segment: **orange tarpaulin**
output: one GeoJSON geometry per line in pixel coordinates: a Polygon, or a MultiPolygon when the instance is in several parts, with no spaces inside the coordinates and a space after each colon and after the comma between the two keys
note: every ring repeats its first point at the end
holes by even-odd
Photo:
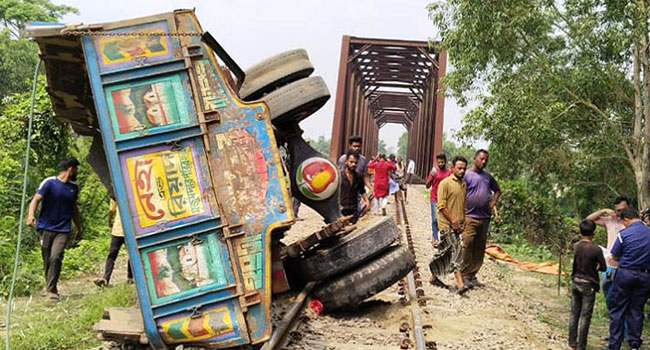
{"type": "Polygon", "coordinates": [[[537,272],[554,275],[558,275],[558,263],[550,261],[538,263],[519,261],[513,258],[506,252],[500,247],[496,245],[488,245],[485,250],[486,254],[492,258],[510,263],[515,265],[523,269],[530,271],[537,272]]]}

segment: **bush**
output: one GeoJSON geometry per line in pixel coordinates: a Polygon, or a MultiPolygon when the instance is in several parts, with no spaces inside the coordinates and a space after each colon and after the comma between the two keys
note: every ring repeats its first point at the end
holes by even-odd
{"type": "MultiPolygon", "coordinates": [[[[106,222],[109,200],[107,192],[94,172],[85,161],[91,142],[90,138],[74,135],[68,125],[62,124],[54,120],[50,101],[45,88],[45,78],[40,76],[36,97],[30,158],[30,165],[26,182],[27,187],[25,209],[36,191],[37,187],[44,178],[57,174],[58,161],[66,155],[74,155],[81,163],[78,176],[79,196],[78,204],[84,230],[83,235],[84,239],[79,248],[66,250],[66,256],[63,267],[62,277],[67,278],[86,272],[95,271],[97,263],[105,258],[110,235],[106,222]]],[[[19,222],[24,169],[23,161],[25,152],[30,94],[22,93],[9,96],[0,102],[0,179],[0,296],[8,295],[12,273],[19,222]]],[[[32,228],[25,227],[22,237],[21,257],[16,287],[16,295],[28,295],[34,290],[41,288],[43,283],[43,275],[38,236],[32,228]]]]}
{"type": "Polygon", "coordinates": [[[107,234],[104,238],[100,237],[90,240],[84,240],[80,241],[78,247],[66,250],[62,270],[61,278],[65,279],[72,278],[81,274],[96,272],[101,267],[98,263],[106,259],[110,243],[110,235],[107,234]]]}
{"type": "Polygon", "coordinates": [[[492,230],[496,240],[506,241],[515,237],[523,237],[534,246],[545,245],[552,251],[556,253],[563,252],[570,248],[572,240],[576,237],[577,229],[577,221],[563,211],[552,189],[545,189],[525,178],[513,180],[500,181],[502,193],[498,208],[499,218],[492,230]]]}

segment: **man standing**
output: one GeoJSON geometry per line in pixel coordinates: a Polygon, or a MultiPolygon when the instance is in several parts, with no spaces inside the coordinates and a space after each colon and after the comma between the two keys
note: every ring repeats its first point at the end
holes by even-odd
{"type": "MultiPolygon", "coordinates": [[[[110,283],[115,261],[119,253],[120,248],[125,242],[124,233],[119,212],[117,209],[117,203],[111,199],[108,215],[108,225],[112,228],[109,252],[105,265],[104,275],[103,278],[95,279],[94,282],[98,287],[104,287],[110,283]]],[[[127,263],[127,284],[133,284],[133,276],[129,261],[127,263]]]]}
{"type": "Polygon", "coordinates": [[[431,188],[430,195],[431,212],[432,222],[432,232],[434,245],[438,240],[438,227],[436,217],[437,208],[436,207],[438,187],[441,181],[451,174],[451,170],[446,168],[447,159],[445,154],[441,153],[436,156],[436,163],[429,174],[426,180],[425,186],[427,189],[431,188]]]}
{"type": "Polygon", "coordinates": [[[341,211],[343,216],[354,215],[350,222],[356,223],[359,217],[359,203],[358,199],[360,195],[363,202],[363,207],[368,209],[370,204],[365,189],[365,187],[362,176],[355,171],[359,157],[360,157],[357,151],[348,151],[345,165],[345,169],[341,171],[342,178],[340,190],[340,202],[342,209],[341,211]]]}
{"type": "Polygon", "coordinates": [[[500,195],[500,188],[493,176],[484,170],[488,162],[488,152],[483,149],[479,149],[474,156],[472,168],[467,171],[465,177],[465,181],[467,185],[465,221],[465,225],[462,236],[463,244],[463,262],[461,270],[465,283],[471,288],[484,286],[477,280],[476,276],[483,263],[487,239],[487,235],[491,213],[491,210],[495,207],[500,195]]]}
{"type": "Polygon", "coordinates": [[[410,159],[408,162],[407,168],[406,170],[407,176],[406,174],[407,178],[406,180],[407,184],[411,184],[412,182],[412,178],[415,171],[415,164],[414,160],[410,159]]]}
{"type": "Polygon", "coordinates": [[[462,231],[462,226],[465,220],[466,185],[463,179],[468,161],[462,157],[458,156],[453,159],[452,166],[453,174],[440,182],[437,195],[437,207],[439,219],[438,224],[441,234],[440,241],[429,266],[432,274],[430,281],[431,284],[438,287],[447,288],[445,284],[436,277],[439,275],[446,274],[453,272],[455,277],[458,294],[463,294],[469,289],[465,285],[460,271],[462,260],[462,250],[461,241],[458,237],[462,231]]]}
{"type": "Polygon", "coordinates": [[[389,180],[390,172],[396,170],[395,164],[390,161],[387,161],[384,154],[379,154],[376,159],[369,162],[368,167],[375,170],[373,192],[374,196],[379,202],[379,206],[381,209],[383,216],[386,216],[386,207],[389,194],[389,180]]]}
{"type": "Polygon", "coordinates": [[[408,162],[406,170],[406,177],[405,179],[403,193],[404,191],[404,199],[407,204],[408,204],[407,195],[408,185],[412,184],[412,180],[415,170],[415,163],[411,158],[408,162]]]}
{"type": "MultiPolygon", "coordinates": [[[[349,146],[348,151],[353,151],[358,152],[359,156],[357,164],[356,171],[359,175],[363,177],[365,186],[372,188],[370,181],[370,177],[368,173],[367,161],[365,156],[361,155],[362,141],[361,136],[356,135],[349,137],[349,146]]],[[[340,170],[344,170],[347,159],[347,152],[338,158],[338,166],[340,170]]]]}
{"type": "Polygon", "coordinates": [[[71,220],[73,220],[76,228],[75,240],[80,240],[82,229],[77,203],[78,193],[78,186],[72,182],[76,180],[79,161],[73,157],[67,157],[60,162],[58,176],[49,177],[42,181],[34,197],[29,206],[26,224],[30,226],[35,226],[40,236],[41,249],[44,266],[44,270],[46,282],[47,298],[54,300],[59,300],[57,285],[64,255],[64,249],[68,240],[71,229],[71,220]],[[35,220],[35,212],[40,201],[42,202],[39,218],[35,220]]]}
{"type": "Polygon", "coordinates": [[[582,239],[573,245],[574,257],[571,278],[571,312],[569,324],[568,339],[569,349],[586,350],[586,346],[596,293],[599,288],[599,276],[598,271],[605,271],[606,267],[602,251],[598,246],[592,243],[594,233],[596,226],[594,222],[590,220],[582,220],[579,225],[580,232],[582,239]]]}
{"type": "MultiPolygon", "coordinates": [[[[607,251],[610,252],[620,231],[625,228],[622,220],[618,218],[618,213],[620,213],[622,209],[629,207],[629,200],[623,196],[619,196],[613,201],[614,209],[601,209],[587,216],[586,219],[594,221],[598,225],[606,228],[607,234],[607,251]]],[[[606,300],[609,294],[609,290],[614,280],[618,265],[618,262],[611,258],[611,254],[605,257],[607,265],[607,270],[602,273],[602,290],[606,300]]]]}
{"type": "Polygon", "coordinates": [[[610,326],[609,349],[617,350],[621,347],[626,327],[627,331],[626,337],[631,350],[639,350],[642,344],[641,337],[643,325],[643,308],[650,294],[650,227],[644,225],[639,218],[638,212],[629,206],[621,210],[619,216],[625,227],[618,235],[611,250],[612,259],[618,261],[618,269],[613,283],[610,289],[610,294],[606,301],[610,312],[610,326]]]}

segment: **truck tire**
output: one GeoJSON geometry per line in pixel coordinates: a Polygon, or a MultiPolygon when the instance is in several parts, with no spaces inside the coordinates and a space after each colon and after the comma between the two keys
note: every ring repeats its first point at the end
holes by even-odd
{"type": "Polygon", "coordinates": [[[393,246],[388,249],[377,258],[339,277],[324,283],[319,288],[313,295],[315,299],[319,300],[327,311],[334,311],[357,306],[361,302],[387,288],[408,274],[415,266],[415,259],[405,246],[393,246]]]}
{"type": "Polygon", "coordinates": [[[308,77],[315,69],[309,59],[307,52],[303,49],[297,49],[278,54],[270,57],[252,66],[245,70],[245,78],[239,90],[240,98],[245,101],[249,101],[256,100],[279,87],[300,79],[308,77]]]}
{"type": "Polygon", "coordinates": [[[367,260],[380,253],[388,247],[397,239],[399,232],[395,222],[389,217],[385,217],[369,225],[356,230],[337,240],[333,241],[333,246],[318,249],[312,254],[296,262],[296,269],[299,270],[303,280],[308,281],[315,281],[324,280],[355,267],[367,260]]]}
{"type": "Polygon", "coordinates": [[[261,98],[268,106],[273,124],[278,125],[289,122],[298,122],[306,118],[322,107],[330,98],[330,94],[326,84],[321,77],[311,77],[298,80],[277,89],[261,98]]]}

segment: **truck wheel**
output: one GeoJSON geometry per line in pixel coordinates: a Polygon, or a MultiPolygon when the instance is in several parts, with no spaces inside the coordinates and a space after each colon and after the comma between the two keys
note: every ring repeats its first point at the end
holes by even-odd
{"type": "Polygon", "coordinates": [[[357,229],[343,237],[332,242],[332,246],[318,249],[311,255],[299,260],[295,263],[302,277],[306,281],[315,281],[324,280],[343,272],[351,269],[381,252],[393,243],[397,239],[399,232],[395,223],[390,217],[385,217],[365,227],[357,229]]]}
{"type": "Polygon", "coordinates": [[[277,125],[289,122],[298,122],[306,118],[322,107],[330,98],[330,94],[326,84],[321,77],[304,78],[281,87],[266,95],[261,98],[268,106],[273,124],[277,125]]]}
{"type": "Polygon", "coordinates": [[[278,54],[270,57],[246,69],[244,80],[239,90],[239,94],[242,100],[247,101],[256,100],[279,87],[299,79],[306,78],[313,72],[314,68],[308,57],[306,50],[302,49],[297,49],[278,54]]]}
{"type": "Polygon", "coordinates": [[[387,288],[408,274],[415,266],[415,260],[413,256],[405,246],[392,246],[377,258],[364,265],[360,266],[354,270],[330,281],[324,283],[314,294],[314,298],[318,299],[323,305],[325,310],[333,311],[357,306],[361,302],[387,288]]]}

